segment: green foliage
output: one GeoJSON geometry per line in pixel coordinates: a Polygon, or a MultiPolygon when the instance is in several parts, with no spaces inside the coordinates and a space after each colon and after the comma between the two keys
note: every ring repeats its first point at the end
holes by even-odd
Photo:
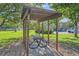
{"type": "Polygon", "coordinates": [[[62,13],[64,17],[67,17],[71,19],[73,23],[74,20],[78,21],[79,21],[78,19],[76,20],[76,16],[79,15],[79,7],[78,9],[79,5],[79,4],[75,4],[74,2],[74,4],[70,3],[63,3],[59,4],[50,4],[51,8],[53,8],[58,11],[62,13]]]}
{"type": "MultiPolygon", "coordinates": [[[[42,34],[48,34],[48,30],[43,30],[45,31],[41,30],[37,30],[34,32],[42,34]]],[[[54,32],[51,30],[50,29],[49,34],[52,34],[54,32]]]]}
{"type": "Polygon", "coordinates": [[[20,18],[18,20],[19,15],[20,17],[20,12],[19,13],[20,10],[20,6],[22,5],[18,4],[0,4],[0,14],[1,18],[5,18],[2,20],[6,20],[7,23],[13,22],[16,23],[16,20],[18,22],[20,18]],[[15,13],[19,12],[18,14],[15,13]],[[19,8],[18,9],[18,7],[19,7],[19,8]]]}
{"type": "Polygon", "coordinates": [[[57,11],[61,12],[63,16],[62,17],[62,18],[65,17],[69,18],[74,25],[75,29],[75,35],[73,36],[77,37],[77,32],[78,28],[77,28],[79,20],[78,16],[79,18],[79,4],[73,3],[75,4],[71,3],[61,3],[59,4],[50,4],[51,8],[53,8],[57,11]]]}

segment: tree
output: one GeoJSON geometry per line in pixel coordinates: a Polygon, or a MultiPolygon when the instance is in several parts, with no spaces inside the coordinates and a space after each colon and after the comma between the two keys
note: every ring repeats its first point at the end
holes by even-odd
{"type": "Polygon", "coordinates": [[[21,24],[22,26],[21,14],[23,6],[32,6],[42,8],[42,4],[40,3],[41,4],[36,3],[32,4],[34,3],[27,4],[29,3],[25,4],[22,4],[18,3],[20,4],[13,3],[9,4],[5,3],[6,4],[0,4],[0,27],[4,26],[7,27],[13,27],[13,26],[17,28],[17,26],[20,26],[17,24],[21,24]]]}
{"type": "MultiPolygon", "coordinates": [[[[20,21],[21,16],[20,18],[21,14],[21,11],[24,5],[25,4],[18,4],[14,3],[16,4],[0,4],[0,19],[1,23],[0,21],[0,26],[1,28],[4,24],[9,23],[11,27],[12,26],[15,24],[16,24],[15,28],[20,21]],[[14,22],[12,25],[11,22],[14,22]]],[[[6,25],[5,24],[5,26],[6,26],[6,25]]]]}
{"type": "Polygon", "coordinates": [[[70,4],[66,3],[61,4],[63,3],[59,4],[50,4],[51,8],[53,8],[58,11],[62,13],[63,15],[63,17],[69,17],[67,18],[71,19],[72,23],[73,22],[75,29],[75,35],[73,36],[77,37],[77,32],[78,28],[77,28],[79,20],[77,19],[77,15],[79,15],[79,7],[78,9],[79,5],[79,4],[75,4],[69,3],[70,4]]]}

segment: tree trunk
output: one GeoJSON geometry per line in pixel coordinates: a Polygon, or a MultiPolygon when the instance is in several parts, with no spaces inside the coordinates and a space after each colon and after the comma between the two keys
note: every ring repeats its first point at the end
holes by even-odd
{"type": "MultiPolygon", "coordinates": [[[[3,20],[0,25],[1,28],[3,25],[4,25],[5,21],[6,20],[3,20]]],[[[1,31],[3,29],[0,29],[0,30],[1,31]]]]}
{"type": "Polygon", "coordinates": [[[1,28],[2,26],[5,22],[5,21],[4,19],[0,25],[1,28]]]}
{"type": "Polygon", "coordinates": [[[15,32],[17,32],[17,28],[15,28],[15,32]]]}
{"type": "Polygon", "coordinates": [[[78,29],[77,25],[78,27],[78,22],[76,20],[74,24],[75,26],[75,30],[74,37],[78,37],[78,35],[77,34],[79,33],[77,33],[78,29]]]}

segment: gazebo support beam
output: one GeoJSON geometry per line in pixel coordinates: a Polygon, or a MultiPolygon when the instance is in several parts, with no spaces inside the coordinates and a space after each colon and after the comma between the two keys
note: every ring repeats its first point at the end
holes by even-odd
{"type": "Polygon", "coordinates": [[[44,26],[43,25],[44,25],[42,21],[42,37],[43,39],[44,37],[44,32],[43,34],[44,30],[44,26]]]}
{"type": "Polygon", "coordinates": [[[40,30],[41,30],[40,26],[40,22],[38,22],[39,27],[38,25],[39,29],[38,27],[39,33],[39,37],[40,35],[40,30]]]}
{"type": "Polygon", "coordinates": [[[58,20],[56,18],[56,49],[58,52],[58,20]]]}
{"type": "Polygon", "coordinates": [[[27,55],[28,57],[29,53],[29,23],[30,17],[30,13],[29,13],[26,18],[26,19],[23,20],[23,39],[24,49],[25,51],[24,50],[24,55],[27,55]]]}
{"type": "Polygon", "coordinates": [[[24,55],[27,55],[26,49],[27,51],[26,40],[27,40],[26,33],[26,19],[24,19],[23,22],[23,41],[24,51],[24,55]]]}
{"type": "Polygon", "coordinates": [[[29,53],[29,25],[26,19],[25,21],[24,19],[23,24],[23,40],[24,48],[25,52],[24,50],[24,55],[27,55],[28,57],[29,53]]]}
{"type": "Polygon", "coordinates": [[[50,42],[49,37],[49,19],[48,22],[48,46],[50,42]]]}

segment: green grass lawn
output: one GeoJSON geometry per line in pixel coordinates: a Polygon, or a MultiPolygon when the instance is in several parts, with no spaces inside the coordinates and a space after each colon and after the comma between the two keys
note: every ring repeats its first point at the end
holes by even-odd
{"type": "MultiPolygon", "coordinates": [[[[59,34],[59,42],[66,45],[66,46],[70,47],[74,47],[78,49],[79,49],[79,35],[78,33],[78,38],[76,38],[75,39],[74,34],[68,34],[70,33],[66,34],[59,34]]],[[[50,34],[50,38],[54,43],[56,40],[56,35],[54,34],[50,34]]],[[[46,33],[44,37],[47,38],[47,34],[46,33]]]]}
{"type": "Polygon", "coordinates": [[[22,32],[20,31],[16,32],[12,31],[0,31],[0,46],[5,46],[13,42],[13,41],[17,41],[19,39],[16,39],[22,37],[22,32]]]}
{"type": "MultiPolygon", "coordinates": [[[[15,41],[16,41],[22,38],[23,34],[23,32],[21,31],[13,32],[15,31],[0,31],[0,47],[3,47],[8,45],[15,41]]],[[[34,30],[30,30],[30,36],[35,34],[34,30]]]]}
{"type": "MultiPolygon", "coordinates": [[[[22,35],[22,31],[16,31],[18,32],[10,31],[0,31],[0,47],[2,47],[3,45],[3,47],[9,44],[10,44],[15,41],[20,40],[18,39],[22,38],[23,34],[22,35]]],[[[79,38],[74,38],[74,35],[72,34],[59,34],[59,42],[68,44],[68,46],[72,46],[79,47],[79,38]]],[[[54,34],[50,34],[50,39],[53,41],[55,41],[56,35],[54,34]]],[[[37,35],[34,30],[30,30],[30,36],[35,35],[37,35]]],[[[46,34],[44,34],[44,38],[47,38],[49,36],[46,34]]],[[[79,36],[79,35],[78,34],[78,36],[79,36]]]]}

